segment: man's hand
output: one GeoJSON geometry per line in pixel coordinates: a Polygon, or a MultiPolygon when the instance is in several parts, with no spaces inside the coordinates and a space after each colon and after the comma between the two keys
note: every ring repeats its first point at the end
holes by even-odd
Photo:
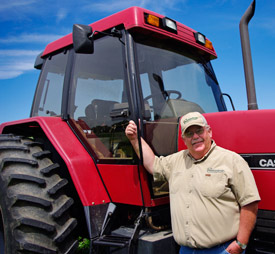
{"type": "Polygon", "coordinates": [[[238,245],[236,241],[234,241],[227,247],[226,251],[231,254],[239,254],[243,252],[243,251],[239,245],[238,245]]]}
{"type": "Polygon", "coordinates": [[[137,126],[133,120],[130,120],[128,126],[126,128],[125,133],[127,137],[130,141],[134,141],[138,139],[137,134],[137,126]]]}
{"type": "MultiPolygon", "coordinates": [[[[249,240],[249,238],[254,227],[256,220],[258,208],[258,201],[255,201],[245,206],[241,207],[240,216],[240,221],[239,230],[237,235],[237,239],[242,243],[247,244],[249,240]]],[[[242,250],[235,240],[228,246],[227,250],[229,253],[236,254],[242,253],[242,250]]]]}
{"type": "MultiPolygon", "coordinates": [[[[151,174],[153,174],[153,167],[155,156],[152,150],[148,144],[147,144],[143,138],[141,138],[141,143],[143,154],[143,164],[146,170],[151,174]]],[[[134,121],[130,120],[125,130],[125,133],[127,137],[131,143],[138,157],[141,158],[140,153],[139,144],[138,139],[137,126],[134,121]]]]}

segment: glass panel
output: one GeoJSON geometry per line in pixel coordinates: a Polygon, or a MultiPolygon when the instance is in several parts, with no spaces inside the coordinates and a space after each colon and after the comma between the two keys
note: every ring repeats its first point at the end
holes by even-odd
{"type": "Polygon", "coordinates": [[[202,113],[211,112],[216,112],[220,110],[220,91],[210,63],[204,61],[195,55],[190,54],[191,50],[187,51],[181,47],[174,46],[161,45],[161,42],[155,42],[156,46],[152,46],[154,42],[151,41],[149,45],[137,43],[137,52],[140,75],[140,79],[144,98],[144,109],[149,108],[149,115],[147,112],[146,135],[146,139],[151,145],[155,153],[159,155],[167,155],[176,151],[177,129],[178,118],[187,113],[193,111],[197,111],[202,113]],[[170,137],[166,140],[162,137],[170,137]]]}
{"type": "Polygon", "coordinates": [[[50,116],[61,115],[61,107],[63,87],[66,66],[67,62],[68,54],[60,53],[60,54],[52,56],[47,59],[43,68],[37,91],[34,109],[34,115],[43,116],[50,116]]]}
{"type": "MultiPolygon", "coordinates": [[[[138,63],[140,74],[140,78],[144,101],[144,107],[150,109],[145,126],[145,138],[153,150],[157,155],[168,155],[177,151],[178,120],[180,116],[192,111],[197,111],[202,113],[209,112],[216,112],[220,110],[219,99],[220,91],[216,82],[216,78],[209,63],[200,62],[199,58],[190,54],[191,51],[187,51],[180,46],[167,43],[162,45],[160,41],[156,42],[150,41],[150,45],[137,43],[137,49],[138,63]]],[[[152,182],[152,188],[155,196],[163,195],[168,192],[166,181],[162,179],[160,181],[152,182]]]]}
{"type": "Polygon", "coordinates": [[[215,112],[219,111],[219,102],[216,101],[216,97],[213,91],[213,86],[216,90],[217,85],[212,77],[205,70],[205,64],[201,63],[196,60],[179,53],[150,46],[141,44],[137,44],[139,61],[140,76],[144,98],[150,105],[152,113],[152,120],[182,116],[184,114],[191,111],[198,111],[203,113],[210,112],[215,112]]]}
{"type": "Polygon", "coordinates": [[[129,109],[126,88],[126,82],[124,74],[124,68],[125,64],[123,58],[123,52],[124,46],[118,38],[105,37],[95,41],[94,50],[94,54],[76,54],[75,64],[73,71],[73,82],[74,92],[71,105],[73,105],[70,115],[76,120],[81,130],[84,134],[95,155],[99,160],[118,159],[133,159],[133,150],[124,132],[128,121],[129,109]]]}

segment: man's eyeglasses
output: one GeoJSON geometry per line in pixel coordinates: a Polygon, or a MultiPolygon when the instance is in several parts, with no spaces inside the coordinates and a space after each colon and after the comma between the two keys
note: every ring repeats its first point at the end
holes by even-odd
{"type": "Polygon", "coordinates": [[[202,135],[204,132],[204,128],[202,127],[198,128],[197,130],[193,131],[186,131],[184,134],[184,136],[188,138],[192,138],[196,132],[197,135],[202,135]]]}

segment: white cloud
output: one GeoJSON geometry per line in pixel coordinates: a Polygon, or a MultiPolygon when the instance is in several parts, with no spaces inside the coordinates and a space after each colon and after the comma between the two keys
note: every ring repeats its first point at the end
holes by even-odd
{"type": "Polygon", "coordinates": [[[3,79],[1,80],[6,79],[10,79],[15,78],[21,75],[22,74],[24,73],[21,71],[22,72],[18,71],[11,71],[13,70],[8,71],[4,71],[0,70],[0,80],[3,79]]]}
{"type": "MultiPolygon", "coordinates": [[[[69,20],[73,16],[81,16],[81,8],[78,8],[84,0],[73,1],[63,0],[54,1],[52,0],[45,1],[41,0],[1,0],[0,9],[0,21],[9,21],[12,23],[16,23],[17,28],[24,24],[32,24],[35,20],[39,19],[38,23],[41,22],[47,24],[54,22],[57,23],[69,17],[69,20]]],[[[29,29],[33,29],[30,26],[29,29]]]]}
{"type": "Polygon", "coordinates": [[[35,0],[12,0],[14,1],[6,0],[2,0],[1,3],[0,8],[0,12],[9,10],[13,10],[15,8],[21,7],[20,8],[23,6],[28,6],[32,4],[38,2],[35,0]]]}
{"type": "Polygon", "coordinates": [[[18,56],[16,57],[21,56],[37,56],[40,52],[41,54],[41,51],[33,50],[0,50],[0,57],[5,56],[18,56]]]}
{"type": "MultiPolygon", "coordinates": [[[[0,65],[0,73],[1,71],[3,75],[4,72],[9,73],[14,73],[18,72],[21,73],[25,71],[33,70],[34,68],[34,63],[33,59],[27,59],[29,58],[23,59],[24,58],[20,59],[19,59],[11,61],[5,65],[0,65]]],[[[1,80],[1,75],[0,78],[1,80]]]]}
{"type": "Polygon", "coordinates": [[[91,10],[95,10],[99,12],[113,13],[124,9],[133,6],[137,6],[160,12],[162,15],[166,10],[170,9],[170,10],[175,8],[176,4],[181,3],[179,4],[183,4],[188,0],[166,0],[162,1],[140,0],[121,0],[115,1],[111,0],[107,0],[107,1],[88,4],[82,9],[91,10]]]}
{"type": "Polygon", "coordinates": [[[17,47],[18,43],[23,44],[23,43],[27,46],[31,44],[32,48],[34,43],[43,45],[41,50],[15,49],[17,48],[11,49],[0,49],[0,79],[7,79],[14,78],[25,73],[26,72],[34,69],[34,63],[37,56],[39,54],[44,50],[44,46],[50,42],[54,41],[63,36],[52,34],[23,34],[16,36],[11,36],[4,38],[2,37],[0,40],[0,46],[5,45],[3,46],[9,45],[9,47],[13,45],[17,47]]]}
{"type": "Polygon", "coordinates": [[[0,50],[0,79],[7,79],[14,78],[22,74],[27,71],[33,70],[34,68],[34,62],[36,58],[36,56],[42,51],[30,50],[0,50]]]}
{"type": "Polygon", "coordinates": [[[40,11],[41,9],[41,4],[38,3],[42,0],[11,0],[13,1],[7,0],[1,0],[0,11],[0,21],[10,21],[12,22],[17,21],[30,20],[34,13],[35,14],[39,13],[38,10],[40,11]]]}
{"type": "Polygon", "coordinates": [[[54,41],[59,38],[65,35],[46,34],[20,34],[22,35],[15,36],[11,36],[4,38],[3,37],[0,39],[0,43],[7,43],[5,44],[12,43],[44,43],[42,44],[48,43],[54,41]]]}
{"type": "Polygon", "coordinates": [[[65,19],[67,17],[68,13],[68,11],[66,9],[62,8],[58,10],[57,15],[57,22],[61,22],[60,21],[65,19]]]}
{"type": "Polygon", "coordinates": [[[136,0],[132,1],[124,0],[120,0],[122,1],[109,1],[108,3],[104,2],[101,2],[93,3],[89,5],[91,7],[86,6],[85,9],[91,8],[93,11],[93,9],[97,11],[104,12],[115,12],[126,8],[131,6],[135,6],[136,5],[141,6],[141,5],[143,1],[136,0]]]}
{"type": "Polygon", "coordinates": [[[48,43],[60,38],[63,35],[49,34],[20,34],[17,36],[9,36],[5,38],[1,37],[0,40],[0,46],[7,46],[12,47],[10,46],[18,47],[18,43],[23,44],[28,47],[33,47],[34,44],[42,44],[41,50],[37,50],[19,49],[15,48],[11,49],[0,49],[0,79],[6,79],[15,78],[20,75],[24,74],[26,72],[34,69],[34,63],[37,56],[39,54],[44,50],[44,48],[48,43]]]}

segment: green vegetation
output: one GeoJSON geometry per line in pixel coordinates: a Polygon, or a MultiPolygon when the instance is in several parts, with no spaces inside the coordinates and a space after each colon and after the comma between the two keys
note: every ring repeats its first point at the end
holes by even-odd
{"type": "Polygon", "coordinates": [[[77,254],[87,254],[89,253],[90,241],[89,239],[80,237],[78,239],[79,243],[78,250],[77,249],[77,254]]]}

